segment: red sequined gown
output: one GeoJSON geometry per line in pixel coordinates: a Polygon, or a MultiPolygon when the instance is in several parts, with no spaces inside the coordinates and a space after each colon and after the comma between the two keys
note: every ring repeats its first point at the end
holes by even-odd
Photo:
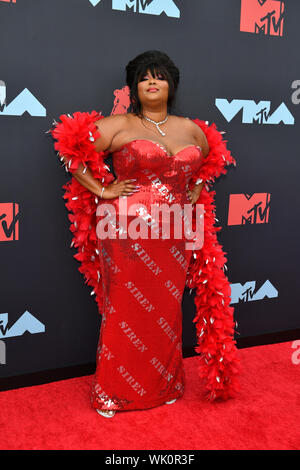
{"type": "Polygon", "coordinates": [[[153,205],[178,205],[182,210],[185,204],[190,204],[187,194],[187,184],[194,172],[198,172],[202,163],[203,155],[200,146],[190,145],[182,149],[174,156],[169,155],[165,148],[153,141],[137,139],[126,144],[112,154],[114,171],[119,181],[134,178],[141,189],[133,195],[101,200],[97,208],[97,244],[100,260],[104,298],[101,327],[97,352],[97,365],[92,386],[92,406],[99,409],[130,410],[152,408],[183,395],[185,380],[182,355],[182,314],[181,303],[185,285],[186,275],[192,251],[186,248],[186,241],[183,218],[175,224],[182,223],[182,238],[175,237],[174,217],[170,211],[170,234],[163,238],[163,218],[154,218],[152,209],[153,205]],[[144,230],[140,238],[133,238],[129,228],[133,222],[140,222],[134,233],[144,230]],[[103,230],[110,231],[110,236],[103,238],[103,230]],[[121,220],[120,215],[126,216],[127,225],[121,220]],[[148,238],[144,237],[146,229],[148,238]]]}

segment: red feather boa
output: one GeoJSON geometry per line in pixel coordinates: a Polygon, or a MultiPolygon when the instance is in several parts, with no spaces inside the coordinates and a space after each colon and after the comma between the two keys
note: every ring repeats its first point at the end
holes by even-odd
{"type": "MultiPolygon", "coordinates": [[[[196,205],[203,204],[205,209],[204,216],[204,241],[202,249],[193,251],[187,277],[186,284],[191,289],[195,288],[195,298],[196,314],[194,320],[197,330],[197,346],[195,350],[199,353],[199,376],[203,379],[205,397],[210,400],[225,399],[235,396],[240,389],[238,378],[240,363],[234,338],[234,308],[229,306],[231,290],[229,282],[224,272],[226,258],[221,246],[217,239],[217,232],[222,228],[214,226],[215,216],[214,191],[209,191],[209,184],[214,182],[217,177],[227,172],[225,165],[236,164],[214,122],[210,127],[205,121],[193,120],[205,133],[210,151],[204,160],[199,173],[190,179],[190,188],[198,178],[206,181],[193,211],[193,224],[195,224],[196,205]]],[[[71,245],[78,249],[74,257],[81,263],[79,270],[83,275],[86,283],[93,288],[91,295],[95,294],[99,312],[102,312],[103,298],[100,264],[96,245],[96,209],[98,201],[97,197],[78,182],[74,177],[64,185],[66,203],[71,223],[70,229],[74,235],[71,245]]],[[[58,153],[68,158],[68,164],[64,163],[66,170],[72,173],[76,171],[80,162],[91,170],[94,177],[106,186],[115,179],[104,161],[108,152],[97,152],[93,143],[100,135],[94,122],[105,117],[94,111],[92,113],[76,112],[72,115],[60,115],[60,124],[55,121],[50,132],[56,141],[54,146],[58,153]]]]}

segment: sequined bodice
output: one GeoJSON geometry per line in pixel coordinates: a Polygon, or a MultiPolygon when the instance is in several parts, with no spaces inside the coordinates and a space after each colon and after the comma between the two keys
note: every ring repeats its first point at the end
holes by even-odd
{"type": "Polygon", "coordinates": [[[187,186],[192,175],[200,169],[203,159],[203,155],[201,147],[196,145],[189,145],[178,152],[174,155],[169,155],[165,148],[159,144],[151,141],[140,139],[136,139],[125,144],[119,149],[113,153],[113,162],[114,172],[120,181],[126,179],[136,178],[136,183],[140,185],[140,191],[127,198],[136,202],[141,202],[149,204],[154,203],[176,203],[185,204],[189,202],[186,192],[187,186]]]}

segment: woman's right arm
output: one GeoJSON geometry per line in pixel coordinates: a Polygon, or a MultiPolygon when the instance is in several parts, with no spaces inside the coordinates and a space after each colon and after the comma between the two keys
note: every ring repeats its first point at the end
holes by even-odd
{"type": "MultiPolygon", "coordinates": [[[[136,186],[132,184],[130,179],[119,182],[115,180],[102,191],[103,186],[98,179],[94,178],[92,172],[88,167],[84,167],[83,163],[79,163],[77,170],[72,173],[72,175],[77,181],[94,194],[98,196],[102,195],[102,199],[111,199],[123,195],[129,195],[136,186]]],[[[112,116],[105,117],[95,122],[100,134],[100,136],[94,143],[97,152],[105,151],[109,148],[114,137],[124,125],[125,115],[110,115],[112,116]]],[[[67,157],[61,156],[67,165],[68,161],[67,157]]]]}

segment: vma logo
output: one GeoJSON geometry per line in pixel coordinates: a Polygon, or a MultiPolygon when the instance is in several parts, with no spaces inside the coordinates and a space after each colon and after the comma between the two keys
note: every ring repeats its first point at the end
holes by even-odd
{"type": "Polygon", "coordinates": [[[270,193],[256,193],[251,196],[247,194],[236,194],[230,195],[229,204],[228,221],[228,225],[240,225],[253,224],[268,223],[269,221],[270,193]]]}
{"type": "Polygon", "coordinates": [[[273,0],[241,0],[240,30],[243,31],[257,34],[273,36],[283,36],[283,26],[285,5],[283,1],[273,0]]]}
{"type": "Polygon", "coordinates": [[[29,332],[30,334],[43,333],[45,332],[45,326],[31,314],[26,310],[17,321],[8,329],[8,313],[0,314],[0,339],[5,339],[11,337],[22,336],[25,332],[29,332]]]}
{"type": "Polygon", "coordinates": [[[6,343],[2,340],[11,337],[21,336],[27,332],[31,334],[44,333],[45,331],[45,326],[36,318],[27,311],[25,311],[21,317],[9,328],[8,325],[8,314],[6,313],[0,314],[0,365],[6,364],[6,343]]]}
{"type": "Polygon", "coordinates": [[[273,298],[278,297],[278,292],[268,279],[255,293],[256,285],[256,281],[250,281],[243,284],[237,283],[231,284],[231,300],[230,304],[235,304],[235,303],[252,301],[264,299],[265,297],[269,298],[273,298]]]}
{"type": "Polygon", "coordinates": [[[257,105],[254,100],[245,100],[233,99],[230,104],[227,99],[216,98],[215,103],[216,106],[229,123],[236,115],[242,111],[242,123],[249,124],[255,123],[262,124],[278,124],[281,122],[288,125],[294,125],[294,117],[288,109],[286,105],[283,102],[272,114],[270,113],[271,103],[270,101],[260,101],[257,105]]]}
{"type": "MultiPolygon", "coordinates": [[[[180,10],[175,4],[173,0],[112,0],[112,10],[126,11],[130,10],[136,13],[141,13],[155,15],[160,15],[164,13],[168,16],[178,18],[180,17],[180,10]]],[[[96,6],[103,0],[89,0],[92,5],[96,6]]]]}
{"type": "Polygon", "coordinates": [[[46,109],[42,105],[26,87],[11,103],[7,105],[6,100],[6,85],[4,81],[0,80],[0,115],[11,116],[20,116],[27,112],[32,116],[42,117],[46,117],[46,109]]]}
{"type": "Polygon", "coordinates": [[[15,241],[19,239],[19,205],[16,203],[0,203],[0,241],[15,241]]]}

